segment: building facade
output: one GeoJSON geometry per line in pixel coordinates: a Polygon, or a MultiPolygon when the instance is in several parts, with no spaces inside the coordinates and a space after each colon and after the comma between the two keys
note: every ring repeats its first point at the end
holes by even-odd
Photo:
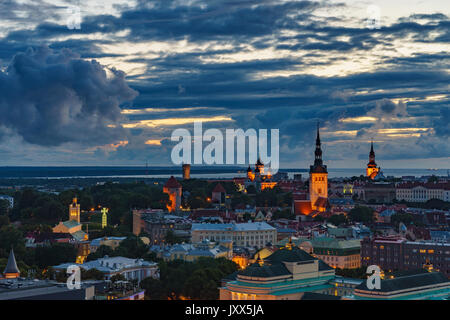
{"type": "Polygon", "coordinates": [[[377,165],[375,161],[375,153],[373,147],[373,142],[371,142],[371,149],[369,155],[369,162],[367,165],[366,172],[366,176],[371,179],[374,180],[375,178],[379,173],[380,169],[377,165]]]}
{"type": "MultiPolygon", "coordinates": [[[[122,257],[110,257],[106,256],[96,260],[86,262],[83,264],[77,264],[85,270],[95,269],[100,271],[105,275],[105,281],[116,275],[122,275],[127,280],[137,280],[139,282],[148,277],[159,278],[159,269],[157,263],[146,261],[142,259],[133,259],[122,257]]],[[[53,269],[65,273],[68,267],[74,263],[65,263],[53,267],[53,269]]]]}
{"type": "Polygon", "coordinates": [[[180,183],[172,176],[171,176],[165,184],[163,188],[163,192],[169,195],[169,199],[171,203],[167,206],[167,208],[170,212],[174,212],[179,210],[181,205],[182,187],[180,183]]]}
{"type": "Polygon", "coordinates": [[[442,243],[426,241],[418,241],[414,242],[399,238],[379,237],[373,238],[365,238],[361,243],[361,257],[362,265],[366,266],[371,265],[377,265],[382,269],[386,271],[405,270],[411,270],[420,269],[427,265],[432,267],[434,270],[442,272],[445,276],[450,277],[450,243],[442,243]]]}
{"type": "Polygon", "coordinates": [[[450,202],[450,183],[428,183],[410,182],[405,183],[401,183],[396,186],[396,198],[399,202],[403,200],[409,202],[425,202],[432,199],[438,199],[443,201],[450,202]]]}
{"type": "Polygon", "coordinates": [[[251,222],[249,223],[231,223],[227,224],[205,223],[193,223],[191,231],[191,242],[202,242],[203,240],[218,241],[231,240],[235,246],[257,247],[260,248],[264,247],[268,243],[276,243],[277,233],[276,228],[275,228],[264,222],[251,222]]]}
{"type": "Polygon", "coordinates": [[[316,144],[314,165],[310,167],[309,194],[309,199],[311,203],[311,207],[313,211],[320,211],[322,212],[326,210],[326,206],[324,202],[328,199],[328,177],[327,166],[323,164],[322,155],[320,136],[319,129],[318,125],[317,130],[316,144]]]}
{"type": "Polygon", "coordinates": [[[287,246],[276,251],[265,259],[259,257],[256,262],[247,267],[246,269],[238,271],[235,279],[227,282],[220,288],[220,300],[300,300],[308,292],[327,294],[336,291],[329,282],[335,279],[335,270],[318,259],[313,257],[302,250],[287,243],[287,246]]]}
{"type": "Polygon", "coordinates": [[[416,272],[381,280],[380,288],[369,289],[365,281],[356,287],[352,296],[348,297],[351,299],[360,300],[442,300],[447,299],[450,294],[450,281],[445,275],[440,272],[428,272],[423,270],[416,272]]]}

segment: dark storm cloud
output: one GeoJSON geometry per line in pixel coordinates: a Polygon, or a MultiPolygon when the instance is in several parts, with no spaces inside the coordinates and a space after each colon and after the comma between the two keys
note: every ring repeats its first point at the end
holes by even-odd
{"type": "Polygon", "coordinates": [[[24,53],[17,54],[4,72],[0,72],[0,124],[14,130],[27,142],[34,144],[48,146],[55,146],[67,142],[79,142],[85,144],[109,143],[124,136],[124,132],[119,127],[113,128],[109,125],[117,125],[121,118],[120,103],[134,99],[137,93],[126,85],[124,73],[116,70],[111,70],[111,76],[107,75],[105,68],[95,61],[87,61],[80,59],[78,55],[66,49],[58,52],[45,47],[41,47],[34,50],[30,49],[24,53]]]}
{"type": "MultiPolygon", "coordinates": [[[[428,15],[415,14],[399,20],[378,30],[370,30],[363,26],[349,27],[341,17],[321,17],[315,14],[316,9],[330,6],[329,2],[257,0],[247,1],[231,1],[215,0],[186,2],[172,0],[142,1],[133,8],[123,7],[119,16],[104,14],[83,17],[80,30],[68,30],[63,19],[57,23],[46,22],[44,18],[33,30],[15,30],[0,40],[0,59],[10,59],[17,51],[24,51],[24,44],[33,45],[45,43],[55,50],[70,48],[83,58],[120,57],[122,61],[127,57],[120,52],[108,53],[102,51],[101,45],[127,42],[187,40],[190,46],[203,45],[195,52],[157,52],[158,58],[134,55],[126,62],[147,64],[147,72],[128,77],[132,88],[140,93],[133,105],[148,108],[167,108],[176,110],[188,107],[208,107],[180,111],[179,117],[227,115],[235,121],[222,126],[250,128],[279,128],[283,144],[292,149],[313,141],[316,121],[332,130],[357,130],[357,138],[366,138],[371,134],[372,124],[342,123],[337,120],[347,117],[370,116],[423,116],[423,119],[401,125],[433,126],[436,138],[448,137],[449,105],[447,100],[405,103],[394,103],[392,99],[423,98],[432,95],[447,93],[450,80],[448,69],[449,56],[447,52],[421,53],[392,57],[396,40],[408,39],[408,44],[450,43],[450,24],[447,16],[439,13],[428,15]],[[317,67],[364,59],[361,53],[382,55],[384,50],[389,55],[376,61],[372,71],[332,77],[319,77],[307,73],[317,67]],[[218,56],[236,53],[250,53],[254,50],[268,48],[283,51],[278,58],[259,60],[258,54],[246,61],[224,63],[218,56]],[[268,72],[299,70],[305,74],[286,77],[261,76],[262,72],[268,72]],[[299,51],[307,51],[301,56],[283,58],[299,51]],[[225,49],[215,49],[214,44],[227,45],[225,49]],[[99,33],[98,39],[82,37],[99,33]],[[80,36],[82,40],[65,38],[74,35],[80,36]],[[379,52],[372,53],[373,48],[382,48],[379,52]],[[214,41],[213,45],[204,47],[210,41],[214,41]]],[[[92,98],[83,111],[74,116],[66,109],[69,102],[63,103],[46,128],[39,113],[49,117],[45,111],[29,112],[21,125],[13,118],[14,127],[28,141],[35,143],[34,138],[41,140],[41,144],[59,144],[66,141],[89,143],[112,140],[123,136],[119,130],[106,127],[106,122],[117,123],[120,116],[119,104],[134,97],[120,74],[121,88],[113,91],[111,113],[99,124],[88,115],[104,113],[92,98]],[[68,113],[73,131],[61,120],[68,113]],[[88,123],[87,128],[81,127],[83,122],[88,123]]],[[[81,93],[71,84],[54,94],[55,82],[48,81],[49,76],[37,76],[31,71],[23,76],[42,80],[41,95],[36,94],[29,82],[21,91],[15,105],[27,114],[28,103],[19,104],[31,94],[38,105],[49,104],[49,111],[55,103],[49,99],[68,101],[76,99],[65,93],[74,90],[73,96],[91,96],[87,93],[81,93]]],[[[170,131],[163,128],[157,130],[146,128],[133,130],[129,143],[110,155],[111,159],[143,159],[159,150],[163,159],[170,148],[144,145],[146,134],[170,131]]],[[[394,144],[384,151],[394,157],[417,156],[431,156],[434,149],[426,144],[437,142],[429,137],[416,142],[422,144],[393,154],[394,144]]],[[[153,113],[129,116],[130,121],[172,117],[173,113],[153,113]]],[[[55,67],[37,62],[39,74],[52,74],[55,67]]],[[[92,70],[96,80],[101,68],[94,63],[83,61],[92,70]]],[[[64,75],[75,71],[69,62],[63,64],[64,75]]],[[[342,149],[327,155],[339,159],[346,150],[342,149]]],[[[110,91],[104,87],[98,98],[105,100],[110,91]]],[[[0,80],[0,89],[7,92],[4,80],[0,80]]],[[[445,153],[446,148],[441,148],[439,154],[445,153]]],[[[328,141],[339,139],[331,136],[328,141]]],[[[68,60],[81,61],[75,57],[68,60]]],[[[74,83],[83,82],[78,78],[74,83]]]]}

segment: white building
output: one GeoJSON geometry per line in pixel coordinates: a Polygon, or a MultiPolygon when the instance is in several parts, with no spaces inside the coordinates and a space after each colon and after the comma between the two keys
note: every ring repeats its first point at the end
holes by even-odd
{"type": "Polygon", "coordinates": [[[252,222],[248,223],[231,223],[227,224],[205,223],[196,223],[192,224],[191,235],[191,242],[196,243],[204,240],[217,241],[231,240],[235,246],[257,247],[260,248],[264,247],[268,243],[275,243],[277,240],[277,233],[276,229],[265,222],[252,222]]]}
{"type": "Polygon", "coordinates": [[[449,202],[450,200],[450,183],[413,183],[409,182],[396,185],[396,199],[400,201],[404,200],[408,202],[425,202],[431,199],[438,199],[449,202]]]}
{"type": "Polygon", "coordinates": [[[146,261],[142,259],[134,259],[122,257],[110,257],[106,256],[96,260],[86,262],[83,264],[66,263],[53,267],[54,269],[62,272],[66,272],[67,268],[72,265],[77,265],[81,268],[86,270],[97,269],[105,274],[105,279],[110,279],[114,276],[120,274],[124,276],[126,280],[137,280],[139,282],[148,277],[159,278],[159,269],[157,263],[146,261]]]}
{"type": "Polygon", "coordinates": [[[14,198],[12,196],[4,195],[0,195],[0,200],[4,200],[8,201],[9,205],[9,207],[11,210],[14,206],[14,198]]]}

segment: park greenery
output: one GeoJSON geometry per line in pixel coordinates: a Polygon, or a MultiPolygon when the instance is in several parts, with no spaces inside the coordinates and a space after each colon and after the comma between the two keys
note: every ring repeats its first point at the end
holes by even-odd
{"type": "Polygon", "coordinates": [[[166,262],[162,261],[159,263],[160,273],[160,279],[145,278],[141,283],[141,287],[145,289],[147,298],[153,300],[178,300],[182,299],[207,300],[217,300],[219,296],[219,292],[218,287],[220,287],[221,280],[227,276],[237,271],[238,267],[235,263],[224,258],[210,258],[202,257],[194,262],[188,262],[177,260],[166,262]]]}

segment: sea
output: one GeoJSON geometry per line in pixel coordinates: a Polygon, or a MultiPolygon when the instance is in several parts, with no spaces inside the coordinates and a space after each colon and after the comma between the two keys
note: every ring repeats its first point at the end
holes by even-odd
{"type": "MultiPolygon", "coordinates": [[[[80,178],[151,178],[160,179],[172,177],[182,177],[182,172],[180,167],[169,166],[165,167],[158,167],[118,166],[114,167],[108,166],[91,166],[69,167],[29,167],[0,167],[0,178],[5,179],[15,179],[19,178],[51,179],[80,178]]],[[[191,178],[218,179],[224,179],[238,177],[244,177],[246,174],[246,167],[242,167],[194,166],[191,169],[191,178]]],[[[382,171],[385,177],[396,177],[411,176],[418,177],[435,175],[449,177],[449,169],[388,169],[383,168],[382,171]]],[[[328,168],[329,178],[342,178],[365,175],[365,168],[328,168]]],[[[295,174],[300,174],[305,177],[308,176],[308,169],[298,168],[283,168],[278,171],[285,172],[291,177],[295,174]]]]}

